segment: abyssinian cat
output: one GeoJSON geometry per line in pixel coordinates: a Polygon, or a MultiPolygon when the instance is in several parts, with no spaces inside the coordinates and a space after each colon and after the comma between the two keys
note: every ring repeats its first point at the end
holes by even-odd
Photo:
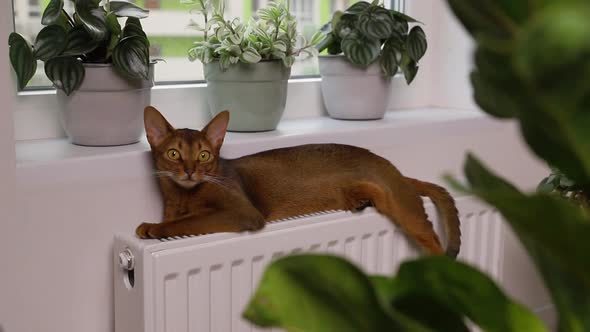
{"type": "Polygon", "coordinates": [[[267,151],[231,160],[221,158],[220,153],[229,119],[228,111],[218,113],[203,130],[174,129],[154,107],[147,107],[144,114],[145,127],[164,201],[164,214],[162,223],[142,223],[135,231],[140,238],[159,238],[222,232],[254,231],[263,228],[266,222],[300,215],[329,210],[342,210],[357,211],[371,205],[401,228],[408,236],[429,253],[457,256],[460,246],[460,232],[458,215],[453,200],[446,190],[436,185],[403,176],[389,161],[364,149],[352,146],[332,144],[304,145],[267,151]],[[446,227],[448,247],[444,250],[426,214],[420,196],[428,196],[434,203],[446,227]]]}

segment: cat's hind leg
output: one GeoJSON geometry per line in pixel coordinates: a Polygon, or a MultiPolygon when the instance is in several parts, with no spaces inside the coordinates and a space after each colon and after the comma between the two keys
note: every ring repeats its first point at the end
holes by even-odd
{"type": "Polygon", "coordinates": [[[367,205],[372,205],[380,213],[386,216],[395,224],[403,230],[405,234],[411,238],[429,253],[443,255],[444,251],[430,221],[427,218],[421,199],[417,194],[405,192],[399,195],[403,199],[397,199],[389,188],[385,188],[376,183],[367,181],[360,181],[347,186],[343,191],[346,209],[354,211],[358,210],[367,205]],[[414,200],[412,196],[416,196],[414,200]]]}

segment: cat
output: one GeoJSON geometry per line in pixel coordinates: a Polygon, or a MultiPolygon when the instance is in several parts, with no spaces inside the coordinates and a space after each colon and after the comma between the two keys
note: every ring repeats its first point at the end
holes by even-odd
{"type": "Polygon", "coordinates": [[[271,150],[235,159],[222,159],[220,153],[229,120],[229,111],[218,113],[201,131],[188,129],[174,129],[158,110],[150,106],[145,109],[144,118],[146,133],[164,201],[163,223],[143,223],[137,227],[136,234],[141,238],[160,238],[221,232],[255,231],[264,227],[266,222],[311,213],[330,210],[359,211],[370,205],[387,217],[428,253],[456,257],[460,248],[460,223],[453,199],[445,189],[436,185],[403,176],[389,161],[362,148],[336,144],[312,144],[271,150]],[[448,245],[444,250],[426,214],[420,196],[428,196],[434,203],[445,225],[448,245]]]}

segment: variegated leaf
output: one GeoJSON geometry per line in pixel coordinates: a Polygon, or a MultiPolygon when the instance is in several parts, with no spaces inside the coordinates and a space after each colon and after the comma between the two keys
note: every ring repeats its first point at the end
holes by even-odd
{"type": "Polygon", "coordinates": [[[105,39],[107,35],[106,18],[106,12],[102,8],[98,8],[97,4],[92,0],[76,0],[75,5],[76,13],[78,18],[82,23],[85,28],[93,39],[101,41],[105,39]]]}
{"type": "Polygon", "coordinates": [[[31,46],[23,37],[16,33],[11,33],[9,37],[9,55],[12,66],[16,73],[17,77],[19,90],[23,90],[34,75],[37,68],[37,62],[34,57],[33,50],[31,46]]]}
{"type": "Polygon", "coordinates": [[[393,18],[388,10],[382,7],[376,6],[372,6],[360,14],[358,20],[358,29],[362,34],[371,39],[386,39],[390,37],[395,27],[395,23],[393,18]]]}
{"type": "Polygon", "coordinates": [[[367,39],[352,33],[350,36],[342,40],[341,47],[346,57],[354,64],[363,66],[367,66],[376,60],[381,50],[381,44],[379,40],[367,39]]]}
{"type": "Polygon", "coordinates": [[[423,57],[426,52],[427,48],[427,43],[426,36],[422,28],[416,25],[410,32],[407,39],[406,46],[407,52],[411,59],[417,62],[423,57]]]}
{"type": "Polygon", "coordinates": [[[98,47],[99,43],[91,38],[89,34],[84,27],[80,26],[76,26],[67,33],[65,51],[64,49],[63,55],[81,55],[89,53],[96,49],[98,47]]]}
{"type": "Polygon", "coordinates": [[[64,50],[66,43],[66,31],[61,26],[57,25],[51,25],[42,29],[37,36],[34,46],[35,57],[43,61],[46,61],[51,58],[59,55],[64,50]]]}
{"type": "Polygon", "coordinates": [[[256,63],[260,62],[261,58],[260,54],[256,51],[256,49],[252,47],[247,47],[241,55],[240,59],[244,62],[249,63],[256,63]]]}
{"type": "Polygon", "coordinates": [[[42,17],[41,24],[46,25],[56,24],[59,20],[62,13],[63,8],[64,4],[64,0],[51,0],[45,9],[42,17]]]}
{"type": "Polygon", "coordinates": [[[406,81],[408,85],[413,81],[417,74],[419,68],[414,60],[411,59],[406,53],[403,57],[400,66],[404,74],[406,81]]]}
{"type": "Polygon", "coordinates": [[[394,76],[398,71],[401,60],[401,53],[400,49],[401,45],[397,41],[397,39],[390,39],[385,42],[381,53],[380,62],[380,66],[382,71],[385,76],[394,76]]]}
{"type": "Polygon", "coordinates": [[[127,77],[135,79],[143,79],[148,80],[150,79],[149,70],[149,49],[146,43],[146,39],[140,36],[130,36],[122,39],[115,48],[113,52],[113,63],[116,69],[122,74],[127,77]]]}
{"type": "Polygon", "coordinates": [[[370,3],[364,1],[360,1],[355,3],[347,9],[346,9],[345,13],[354,14],[358,14],[362,12],[371,6],[370,3]]]}
{"type": "Polygon", "coordinates": [[[110,1],[110,11],[114,13],[117,17],[132,17],[140,19],[148,17],[149,13],[149,10],[144,9],[132,3],[125,1],[110,1]]]}
{"type": "Polygon", "coordinates": [[[50,59],[49,61],[45,62],[45,72],[47,76],[53,83],[56,88],[63,90],[65,94],[69,96],[74,91],[78,89],[84,80],[85,70],[81,62],[77,58],[69,56],[63,56],[50,59]]]}

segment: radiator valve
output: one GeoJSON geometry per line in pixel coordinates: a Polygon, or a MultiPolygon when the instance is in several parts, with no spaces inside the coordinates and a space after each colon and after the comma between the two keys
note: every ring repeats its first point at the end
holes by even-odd
{"type": "Polygon", "coordinates": [[[119,261],[119,264],[122,269],[127,270],[129,271],[134,269],[135,262],[134,261],[134,257],[130,249],[128,248],[123,251],[119,253],[118,257],[119,261]]]}

